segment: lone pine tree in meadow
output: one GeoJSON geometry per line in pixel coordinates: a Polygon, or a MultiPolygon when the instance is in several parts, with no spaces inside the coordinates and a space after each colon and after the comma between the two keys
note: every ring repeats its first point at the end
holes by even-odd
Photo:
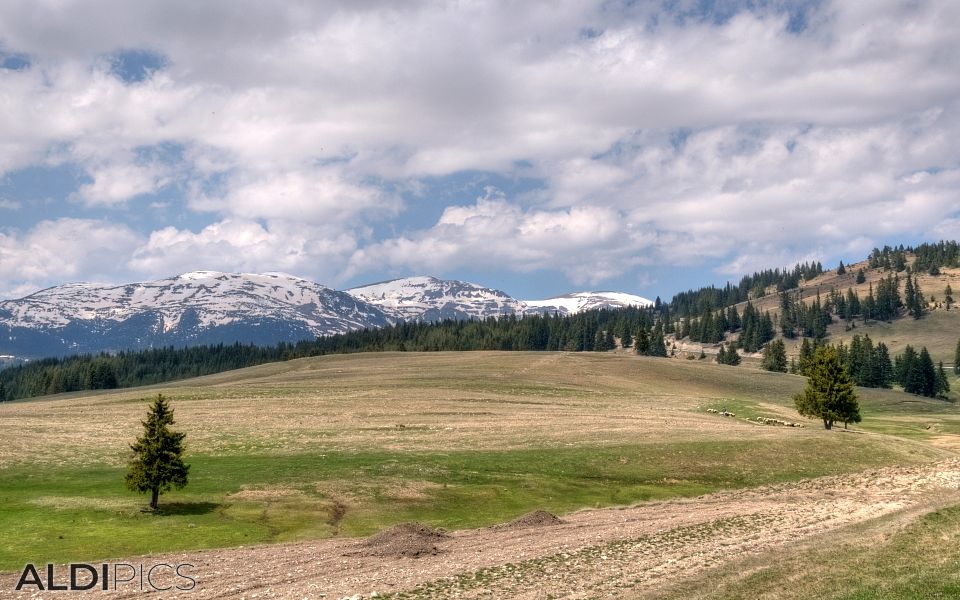
{"type": "Polygon", "coordinates": [[[174,424],[173,411],[166,399],[160,393],[150,407],[146,420],[142,421],[144,432],[131,446],[134,456],[129,465],[126,481],[127,488],[142,493],[151,492],[150,509],[157,510],[159,495],[173,487],[181,490],[187,483],[189,466],[182,461],[184,433],[172,431],[167,426],[174,424]]]}
{"type": "Polygon", "coordinates": [[[804,392],[795,396],[794,400],[798,412],[803,416],[822,419],[825,429],[831,429],[834,422],[853,423],[861,422],[861,418],[853,381],[840,359],[837,349],[830,346],[817,348],[805,373],[809,378],[804,392]]]}

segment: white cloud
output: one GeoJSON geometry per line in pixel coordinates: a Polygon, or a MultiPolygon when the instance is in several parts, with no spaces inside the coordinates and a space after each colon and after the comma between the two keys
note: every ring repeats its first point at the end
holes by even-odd
{"type": "Polygon", "coordinates": [[[548,268],[563,271],[576,283],[595,283],[619,274],[644,260],[630,254],[648,237],[626,225],[617,211],[602,207],[576,207],[566,210],[525,210],[508,202],[493,191],[488,189],[488,194],[471,205],[447,207],[435,226],[414,236],[404,236],[369,245],[356,251],[351,258],[350,273],[386,267],[398,270],[410,269],[431,272],[449,272],[458,268],[503,268],[524,272],[548,268]]]}
{"type": "Polygon", "coordinates": [[[154,193],[170,181],[169,168],[159,164],[143,165],[114,163],[91,171],[92,182],[79,186],[78,195],[88,205],[117,205],[137,196],[154,193]]]}
{"type": "Polygon", "coordinates": [[[254,175],[239,176],[228,181],[225,192],[218,196],[200,195],[192,200],[192,206],[199,210],[215,211],[248,219],[264,218],[323,224],[346,221],[358,215],[371,213],[382,218],[396,213],[400,207],[399,200],[376,187],[352,181],[340,169],[327,167],[254,175]]]}
{"type": "Polygon", "coordinates": [[[284,271],[312,277],[321,282],[331,282],[339,273],[339,267],[356,247],[356,241],[350,236],[333,230],[283,222],[277,222],[264,225],[253,221],[228,219],[210,225],[196,232],[168,227],[153,232],[146,243],[133,250],[129,268],[148,277],[161,277],[194,270],[200,265],[207,269],[240,272],[284,271]]]}
{"type": "Polygon", "coordinates": [[[5,287],[0,289],[0,296],[8,296],[27,291],[34,291],[50,281],[66,282],[79,280],[112,279],[117,276],[117,264],[123,262],[140,243],[140,237],[127,227],[98,220],[62,218],[42,221],[27,232],[10,231],[0,232],[0,279],[5,287]]]}

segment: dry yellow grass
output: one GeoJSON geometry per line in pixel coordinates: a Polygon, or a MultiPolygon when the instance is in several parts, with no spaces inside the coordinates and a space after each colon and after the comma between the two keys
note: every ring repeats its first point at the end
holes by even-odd
{"type": "Polygon", "coordinates": [[[299,453],[305,450],[368,450],[507,449],[587,443],[598,444],[721,439],[739,435],[777,437],[787,433],[706,414],[697,407],[742,398],[769,402],[771,412],[791,413],[776,405],[802,384],[800,379],[754,389],[744,387],[742,372],[721,367],[614,354],[479,353],[379,354],[322,357],[268,365],[158,387],[133,389],[87,396],[57,397],[0,405],[0,467],[22,462],[72,465],[122,463],[151,397],[161,392],[173,400],[179,429],[186,431],[190,452],[216,455],[236,453],[299,453]]]}

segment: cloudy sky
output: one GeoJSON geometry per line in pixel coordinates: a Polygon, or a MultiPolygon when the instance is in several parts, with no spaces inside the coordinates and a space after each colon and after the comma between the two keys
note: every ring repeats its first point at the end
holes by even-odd
{"type": "Polygon", "coordinates": [[[777,1],[450,2],[174,0],[13,0],[0,4],[0,297],[17,297],[46,286],[72,281],[123,282],[163,277],[191,270],[285,271],[338,287],[421,273],[472,280],[524,297],[543,297],[576,289],[616,289],[652,297],[814,257],[829,265],[863,256],[875,245],[960,238],[960,1],[777,1]]]}

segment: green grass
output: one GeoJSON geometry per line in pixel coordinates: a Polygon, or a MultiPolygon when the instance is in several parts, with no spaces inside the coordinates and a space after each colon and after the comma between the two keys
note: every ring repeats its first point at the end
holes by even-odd
{"type": "Polygon", "coordinates": [[[884,600],[954,598],[960,597],[960,505],[935,510],[910,521],[904,526],[892,522],[904,517],[896,515],[853,527],[842,533],[804,546],[767,553],[762,557],[736,561],[704,576],[687,581],[666,591],[663,597],[728,599],[741,598],[827,598],[841,600],[884,600]]]}
{"type": "Polygon", "coordinates": [[[696,495],[724,488],[744,487],[859,469],[896,460],[912,460],[869,439],[826,435],[820,439],[800,438],[777,445],[756,441],[680,443],[497,452],[311,454],[288,456],[190,456],[191,480],[186,489],[162,495],[160,515],[141,511],[146,499],[123,489],[123,468],[90,468],[79,470],[48,467],[17,468],[0,471],[0,533],[0,569],[16,569],[26,562],[93,560],[155,552],[345,535],[366,535],[393,523],[417,520],[448,528],[478,527],[502,522],[539,507],[561,514],[583,507],[621,505],[643,500],[696,495]],[[273,497],[231,497],[242,488],[284,491],[273,497]],[[406,484],[422,484],[417,493],[405,498],[406,484]],[[337,501],[346,510],[338,522],[334,516],[337,501]]]}

